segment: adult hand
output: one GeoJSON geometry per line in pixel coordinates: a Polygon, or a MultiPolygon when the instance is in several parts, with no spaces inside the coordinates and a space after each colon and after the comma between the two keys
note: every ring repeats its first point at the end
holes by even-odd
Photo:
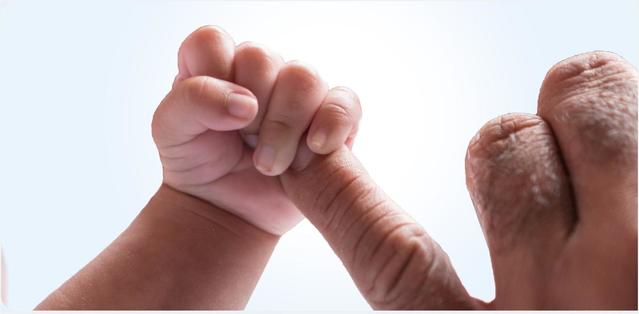
{"type": "Polygon", "coordinates": [[[495,279],[496,298],[488,304],[469,296],[459,280],[447,256],[423,229],[377,187],[349,150],[342,149],[325,156],[315,156],[302,146],[293,168],[282,176],[283,187],[297,206],[320,231],[343,262],[364,297],[375,309],[458,309],[467,308],[490,309],[546,308],[557,309],[637,309],[637,71],[625,61],[611,53],[595,52],[569,58],[554,66],[548,73],[541,88],[537,115],[509,114],[488,122],[471,141],[466,158],[467,184],[489,247],[495,279]]]}

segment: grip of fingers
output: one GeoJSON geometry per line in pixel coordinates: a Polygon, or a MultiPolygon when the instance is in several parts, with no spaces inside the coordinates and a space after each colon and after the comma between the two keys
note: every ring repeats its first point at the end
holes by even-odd
{"type": "Polygon", "coordinates": [[[323,101],[318,110],[309,129],[307,140],[307,144],[314,153],[321,154],[327,154],[336,150],[345,144],[350,148],[358,129],[358,125],[362,115],[361,105],[358,96],[351,90],[345,87],[340,86],[331,89],[323,101]]]}
{"type": "Polygon", "coordinates": [[[160,148],[178,145],[193,139],[207,130],[220,131],[236,130],[245,126],[251,121],[257,112],[257,101],[251,92],[243,87],[207,76],[198,76],[185,79],[177,83],[161,103],[155,113],[152,124],[152,132],[154,139],[160,148]]]}

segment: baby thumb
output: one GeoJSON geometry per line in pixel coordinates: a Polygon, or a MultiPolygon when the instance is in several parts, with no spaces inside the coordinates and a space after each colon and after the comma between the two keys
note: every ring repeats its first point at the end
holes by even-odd
{"type": "Polygon", "coordinates": [[[360,291],[374,309],[432,309],[436,308],[459,309],[478,306],[478,302],[468,295],[454,271],[446,254],[411,217],[401,210],[373,181],[353,154],[345,147],[328,155],[315,155],[301,142],[297,158],[289,170],[281,176],[282,185],[290,198],[315,227],[319,230],[346,267],[360,291]]]}

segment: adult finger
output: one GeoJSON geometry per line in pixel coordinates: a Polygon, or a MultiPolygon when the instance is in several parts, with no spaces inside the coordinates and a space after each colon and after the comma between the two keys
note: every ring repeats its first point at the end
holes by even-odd
{"type": "Polygon", "coordinates": [[[570,183],[553,134],[548,125],[539,116],[527,114],[507,114],[492,120],[485,124],[469,144],[466,159],[466,182],[490,251],[496,289],[495,307],[503,309],[513,309],[551,307],[556,306],[545,301],[552,285],[550,279],[575,227],[576,216],[570,183]]]}
{"type": "Polygon", "coordinates": [[[633,234],[636,240],[637,200],[637,89],[638,75],[633,66],[618,56],[605,52],[593,52],[569,58],[555,65],[548,73],[542,85],[539,97],[538,114],[549,123],[556,137],[573,185],[579,218],[583,226],[601,229],[601,221],[609,221],[616,231],[633,234]]]}
{"type": "Polygon", "coordinates": [[[301,145],[297,158],[291,168],[281,176],[284,189],[296,205],[322,234],[345,265],[360,291],[371,305],[376,309],[460,309],[480,307],[482,303],[470,297],[459,280],[446,254],[412,218],[404,212],[373,182],[359,162],[345,146],[328,155],[314,155],[306,145],[301,145]]]}

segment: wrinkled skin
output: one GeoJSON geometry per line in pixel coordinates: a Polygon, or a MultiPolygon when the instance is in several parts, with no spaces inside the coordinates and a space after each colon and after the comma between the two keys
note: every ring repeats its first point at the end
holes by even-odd
{"type": "MultiPolygon", "coordinates": [[[[355,134],[360,113],[357,97],[347,89],[328,90],[315,71],[296,63],[284,64],[279,57],[252,44],[234,45],[225,33],[215,28],[202,28],[187,38],[180,51],[180,71],[172,93],[196,103],[202,86],[244,89],[241,93],[256,99],[258,105],[244,121],[218,121],[211,127],[174,135],[183,125],[169,125],[176,114],[161,104],[154,120],[154,136],[163,161],[165,183],[181,191],[217,205],[270,233],[281,235],[302,219],[298,209],[316,226],[342,260],[366,300],[377,309],[637,309],[637,71],[623,59],[611,53],[596,52],[575,56],[553,66],[541,86],[537,114],[506,114],[487,123],[470,142],[466,158],[466,182],[489,247],[496,283],[496,298],[488,304],[469,295],[458,278],[446,254],[418,223],[402,211],[373,181],[348,149],[355,134]],[[264,143],[275,145],[285,152],[266,168],[260,155],[264,143]],[[322,147],[313,135],[332,122],[329,144],[322,147]],[[285,82],[277,93],[279,81],[285,82]],[[202,75],[214,78],[202,81],[202,75]]],[[[163,103],[177,103],[169,94],[163,103]]]]}
{"type": "Polygon", "coordinates": [[[488,122],[470,142],[466,158],[467,184],[489,247],[496,284],[496,299],[487,304],[468,295],[444,252],[414,220],[400,210],[375,184],[352,154],[344,149],[327,156],[315,156],[303,170],[285,172],[282,183],[285,189],[300,209],[321,232],[342,260],[362,293],[375,309],[461,309],[637,309],[637,71],[619,56],[604,52],[594,52],[573,57],[558,63],[548,73],[541,87],[537,114],[508,114],[488,122]]]}

